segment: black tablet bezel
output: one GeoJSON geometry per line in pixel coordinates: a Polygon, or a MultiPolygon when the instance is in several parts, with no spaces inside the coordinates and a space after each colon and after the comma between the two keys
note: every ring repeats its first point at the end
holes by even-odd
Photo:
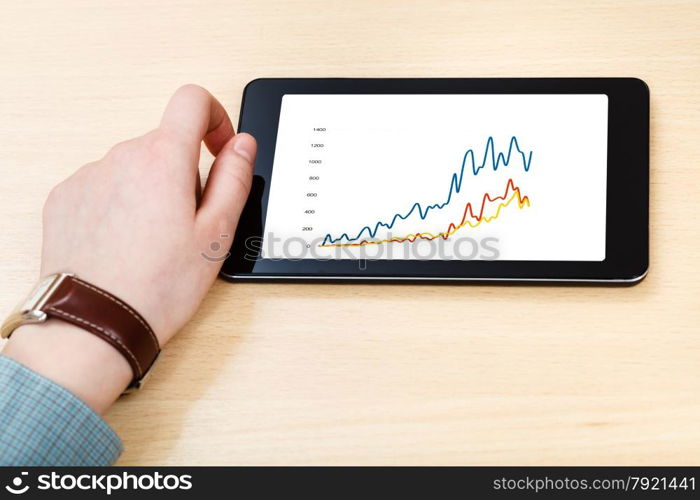
{"type": "MultiPolygon", "coordinates": [[[[642,80],[633,78],[480,78],[476,79],[256,79],[246,86],[243,96],[238,130],[255,135],[259,146],[252,192],[240,221],[231,251],[222,268],[221,276],[228,279],[365,280],[431,280],[583,282],[636,283],[646,275],[648,268],[649,127],[649,89],[642,80]],[[282,96],[287,94],[604,94],[608,96],[608,151],[606,229],[606,258],[601,262],[583,261],[423,260],[377,260],[373,261],[339,260],[274,260],[257,258],[254,250],[257,245],[249,243],[262,237],[272,172],[282,96]]],[[[415,124],[418,130],[430,124],[415,124]]]]}

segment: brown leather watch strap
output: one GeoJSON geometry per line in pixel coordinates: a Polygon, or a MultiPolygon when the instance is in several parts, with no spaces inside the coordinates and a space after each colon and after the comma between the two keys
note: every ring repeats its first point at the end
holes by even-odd
{"type": "Polygon", "coordinates": [[[76,325],[96,335],[114,347],[125,357],[132,369],[134,376],[129,388],[138,388],[160,352],[160,346],[152,329],[141,315],[120,299],[97,287],[74,276],[66,276],[41,308],[47,315],[76,325]]]}

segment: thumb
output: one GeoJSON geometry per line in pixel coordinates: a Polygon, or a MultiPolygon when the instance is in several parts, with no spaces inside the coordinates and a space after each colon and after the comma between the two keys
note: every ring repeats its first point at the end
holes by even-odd
{"type": "Polygon", "coordinates": [[[242,133],[230,139],[219,152],[213,164],[204,190],[201,204],[197,212],[197,223],[205,226],[205,232],[218,231],[228,234],[232,236],[248,197],[251,188],[257,145],[255,140],[250,134],[242,133]]]}

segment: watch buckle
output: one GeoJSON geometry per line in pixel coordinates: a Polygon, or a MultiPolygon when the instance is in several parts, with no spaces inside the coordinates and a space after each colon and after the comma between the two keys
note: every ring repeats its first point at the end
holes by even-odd
{"type": "Polygon", "coordinates": [[[160,357],[162,350],[159,350],[156,356],[150,366],[142,376],[139,380],[137,380],[125,390],[122,394],[124,395],[132,393],[137,391],[141,389],[151,376],[153,372],[153,369],[160,357]]]}

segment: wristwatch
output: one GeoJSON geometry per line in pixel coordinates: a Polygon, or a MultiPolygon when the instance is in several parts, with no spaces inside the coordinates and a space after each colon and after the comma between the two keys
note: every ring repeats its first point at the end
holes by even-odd
{"type": "Polygon", "coordinates": [[[49,318],[60,320],[73,324],[97,336],[111,345],[125,357],[133,372],[133,378],[125,393],[141,388],[150,374],[151,370],[161,351],[158,341],[152,329],[143,317],[125,302],[104,290],[81,279],[71,273],[58,273],[43,278],[26,299],[3,323],[0,332],[1,338],[9,338],[14,330],[24,324],[45,322],[49,318]]]}

